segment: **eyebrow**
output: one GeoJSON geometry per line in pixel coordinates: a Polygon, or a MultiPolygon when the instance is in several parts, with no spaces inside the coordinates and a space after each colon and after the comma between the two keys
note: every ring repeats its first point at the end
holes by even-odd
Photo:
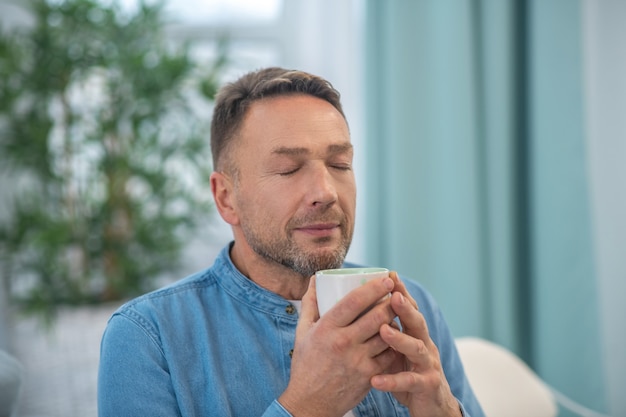
{"type": "MultiPolygon", "coordinates": [[[[308,148],[300,147],[287,147],[281,146],[273,149],[271,153],[276,155],[297,156],[306,155],[311,152],[308,148]]],[[[330,154],[335,154],[347,152],[352,151],[353,147],[352,143],[347,143],[343,144],[332,144],[328,146],[327,151],[330,154]]]]}

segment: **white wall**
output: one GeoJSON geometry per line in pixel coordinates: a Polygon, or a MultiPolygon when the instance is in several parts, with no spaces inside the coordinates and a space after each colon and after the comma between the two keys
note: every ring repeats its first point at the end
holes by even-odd
{"type": "Polygon", "coordinates": [[[621,0],[583,0],[583,34],[585,66],[588,159],[593,213],[599,300],[603,336],[604,358],[599,358],[599,365],[604,361],[610,415],[626,416],[626,326],[624,322],[626,315],[626,304],[624,300],[626,293],[626,23],[626,2],[621,0]]]}

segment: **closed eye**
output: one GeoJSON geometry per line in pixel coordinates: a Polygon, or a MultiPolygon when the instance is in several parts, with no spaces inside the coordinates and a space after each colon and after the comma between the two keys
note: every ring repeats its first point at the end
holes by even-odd
{"type": "Polygon", "coordinates": [[[332,165],[331,167],[338,170],[343,171],[348,171],[352,170],[352,166],[350,165],[332,165]]]}
{"type": "Polygon", "coordinates": [[[278,172],[278,175],[283,176],[289,176],[296,173],[300,168],[298,167],[290,170],[278,172]]]}

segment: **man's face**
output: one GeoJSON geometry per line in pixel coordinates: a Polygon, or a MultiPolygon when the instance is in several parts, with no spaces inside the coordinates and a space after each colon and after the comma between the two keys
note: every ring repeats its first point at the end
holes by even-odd
{"type": "Polygon", "coordinates": [[[233,193],[240,228],[247,245],[264,260],[287,266],[304,277],[309,277],[320,269],[335,268],[341,265],[349,247],[353,233],[356,199],[356,187],[352,168],[353,152],[347,125],[340,113],[329,102],[306,95],[297,95],[256,101],[250,108],[240,133],[232,149],[234,165],[238,171],[233,193]]]}

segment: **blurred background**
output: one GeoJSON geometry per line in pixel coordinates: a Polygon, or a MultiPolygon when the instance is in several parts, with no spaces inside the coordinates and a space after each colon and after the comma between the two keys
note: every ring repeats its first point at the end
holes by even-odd
{"type": "Polygon", "coordinates": [[[211,170],[207,130],[215,88],[249,70],[274,65],[303,69],[327,78],[340,90],[355,146],[358,195],[357,227],[349,261],[388,267],[424,284],[439,302],[456,336],[477,336],[492,340],[516,353],[550,385],[585,406],[616,417],[626,416],[626,303],[626,47],[626,2],[618,0],[479,0],[475,1],[279,0],[183,0],[156,2],[92,0],[44,1],[0,0],[0,308],[0,348],[20,362],[22,381],[17,417],[95,417],[99,341],[109,315],[126,299],[206,267],[232,234],[212,208],[207,177],[211,170]]]}

